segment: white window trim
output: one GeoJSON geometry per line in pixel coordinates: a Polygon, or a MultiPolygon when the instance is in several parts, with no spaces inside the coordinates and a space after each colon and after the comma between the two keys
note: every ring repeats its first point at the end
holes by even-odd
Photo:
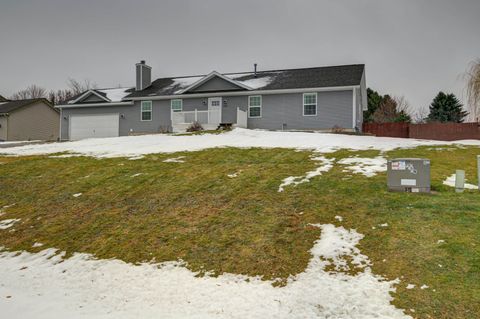
{"type": "MultiPolygon", "coordinates": [[[[143,122],[148,122],[153,120],[153,105],[152,101],[142,101],[140,105],[140,109],[141,113],[140,116],[140,120],[143,122]],[[144,114],[143,108],[143,104],[145,103],[150,103],[150,110],[151,116],[149,120],[143,120],[143,112],[144,114]]],[[[147,112],[146,110],[145,113],[147,112]]]]}
{"type": "Polygon", "coordinates": [[[171,113],[174,113],[173,108],[173,102],[176,101],[181,101],[181,107],[180,111],[175,111],[178,112],[183,112],[183,99],[172,99],[170,105],[171,113]]]}
{"type": "Polygon", "coordinates": [[[253,96],[248,96],[248,118],[262,118],[263,100],[261,95],[251,95],[253,96]],[[259,97],[260,99],[260,105],[258,106],[251,106],[250,103],[250,99],[253,97],[259,97]],[[252,108],[260,108],[260,115],[258,116],[250,116],[250,109],[252,108]]]}
{"type": "Polygon", "coordinates": [[[310,116],[317,116],[318,112],[318,94],[315,92],[311,93],[303,93],[302,100],[302,110],[303,116],[307,117],[310,116]],[[315,114],[305,114],[305,106],[308,105],[314,105],[314,104],[305,104],[305,96],[308,95],[315,95],[315,109],[315,114]]]}

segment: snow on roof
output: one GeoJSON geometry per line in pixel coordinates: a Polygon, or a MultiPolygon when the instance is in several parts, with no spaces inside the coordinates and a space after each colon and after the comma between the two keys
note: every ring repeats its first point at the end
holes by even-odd
{"type": "Polygon", "coordinates": [[[190,86],[201,79],[205,77],[203,76],[197,76],[193,77],[172,78],[173,83],[171,84],[166,88],[163,90],[174,89],[175,89],[174,93],[176,94],[190,86]]]}
{"type": "MultiPolygon", "coordinates": [[[[256,78],[252,78],[244,80],[236,80],[247,77],[249,76],[244,73],[240,74],[230,75],[225,75],[225,76],[238,83],[249,87],[253,89],[259,89],[264,87],[271,83],[274,80],[275,76],[269,75],[261,77],[256,78]]],[[[206,76],[193,76],[195,77],[190,77],[172,78],[173,83],[164,89],[164,92],[174,88],[174,94],[178,94],[183,90],[194,84],[196,82],[204,78],[206,76]]]]}
{"type": "Polygon", "coordinates": [[[119,102],[126,96],[131,92],[126,92],[131,88],[112,88],[110,89],[97,89],[96,91],[101,92],[99,93],[104,93],[109,100],[113,102],[119,102]]]}
{"type": "Polygon", "coordinates": [[[267,76],[265,77],[255,78],[243,81],[236,80],[236,81],[253,89],[259,89],[265,87],[273,81],[274,77],[272,76],[267,76]]]}

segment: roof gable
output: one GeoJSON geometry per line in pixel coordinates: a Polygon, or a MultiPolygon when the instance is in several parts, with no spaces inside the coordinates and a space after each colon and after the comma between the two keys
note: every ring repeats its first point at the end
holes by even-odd
{"type": "Polygon", "coordinates": [[[117,88],[93,89],[88,90],[77,95],[64,102],[64,103],[69,104],[87,104],[106,103],[110,103],[121,102],[123,98],[134,91],[134,88],[126,87],[119,87],[117,88]]]}
{"type": "Polygon", "coordinates": [[[110,102],[110,101],[105,95],[98,92],[96,90],[90,89],[79,96],[75,99],[68,102],[70,104],[72,104],[84,102],[110,102]]]}
{"type": "Polygon", "coordinates": [[[248,86],[234,80],[215,71],[214,71],[200,79],[186,88],[180,91],[179,94],[184,94],[190,92],[216,92],[221,91],[244,90],[249,90],[253,89],[248,86]]]}

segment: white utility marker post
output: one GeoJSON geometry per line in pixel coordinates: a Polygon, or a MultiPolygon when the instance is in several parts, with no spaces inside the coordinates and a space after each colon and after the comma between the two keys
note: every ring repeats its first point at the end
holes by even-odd
{"type": "Polygon", "coordinates": [[[477,155],[477,166],[478,182],[478,188],[480,191],[480,155],[477,155]]]}
{"type": "Polygon", "coordinates": [[[455,186],[457,194],[458,193],[460,193],[464,191],[465,179],[465,171],[463,170],[456,170],[455,186]]]}

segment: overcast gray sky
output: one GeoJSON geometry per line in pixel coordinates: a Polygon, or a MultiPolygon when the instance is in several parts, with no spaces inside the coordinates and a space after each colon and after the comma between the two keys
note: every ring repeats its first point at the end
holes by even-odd
{"type": "Polygon", "coordinates": [[[480,56],[480,0],[240,0],[138,0],[134,1],[120,0],[0,0],[0,94],[7,96],[33,83],[49,89],[65,88],[67,78],[90,79],[101,87],[130,86],[134,84],[134,63],[144,58],[153,68],[153,77],[173,76],[208,73],[213,70],[228,72],[252,70],[254,61],[258,63],[260,70],[358,63],[366,63],[368,86],[387,94],[404,95],[414,107],[426,107],[439,90],[453,92],[463,99],[465,82],[462,77],[469,63],[480,56]]]}

